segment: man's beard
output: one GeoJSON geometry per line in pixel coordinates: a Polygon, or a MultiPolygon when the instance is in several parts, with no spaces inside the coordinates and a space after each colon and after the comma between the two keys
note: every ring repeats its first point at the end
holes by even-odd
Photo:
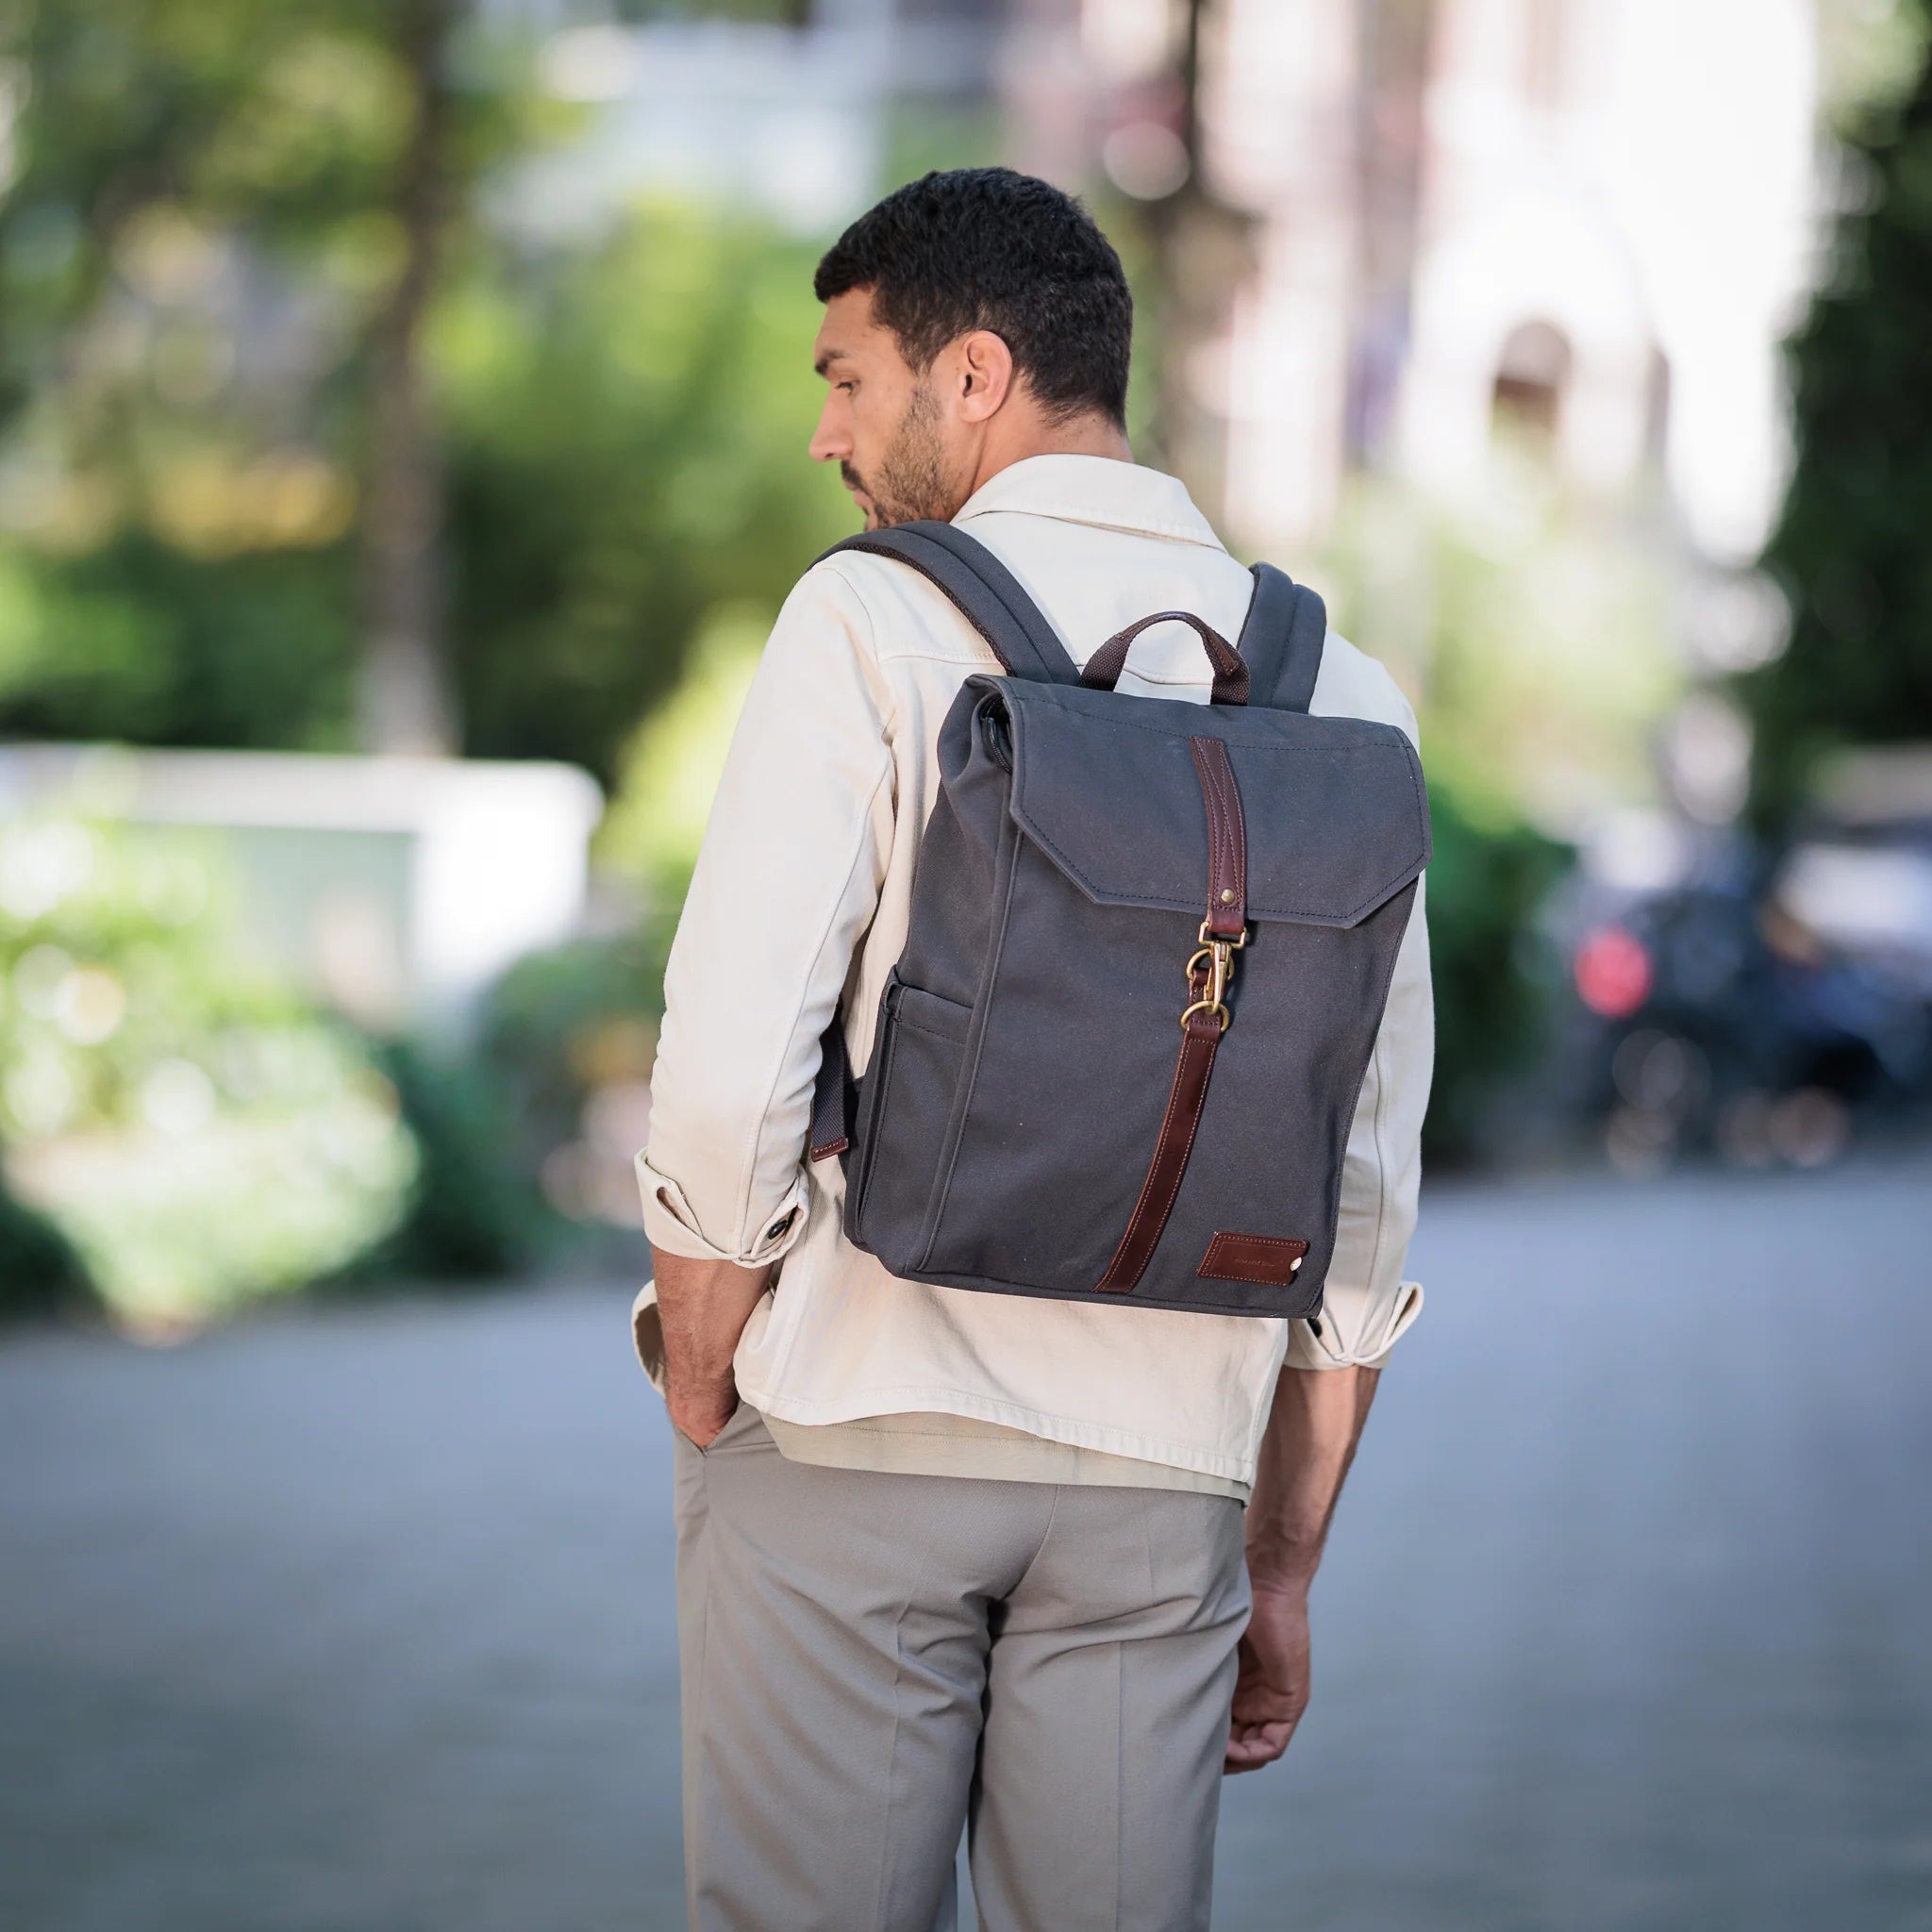
{"type": "Polygon", "coordinates": [[[874,480],[861,477],[849,462],[841,461],[841,475],[848,489],[859,490],[869,498],[877,527],[921,519],[949,521],[964,500],[947,482],[937,426],[940,413],[937,400],[930,387],[923,381],[916,385],[891,443],[878,463],[874,480]]]}

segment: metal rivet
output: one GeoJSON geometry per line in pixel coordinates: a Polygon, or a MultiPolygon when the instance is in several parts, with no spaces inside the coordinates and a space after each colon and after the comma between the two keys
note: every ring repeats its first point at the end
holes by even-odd
{"type": "Polygon", "coordinates": [[[1291,1263],[1291,1273],[1294,1272],[1298,1270],[1302,1264],[1304,1257],[1297,1255],[1291,1263]]]}
{"type": "Polygon", "coordinates": [[[1219,895],[1220,902],[1224,904],[1232,904],[1236,896],[1232,888],[1223,888],[1219,895]]]}

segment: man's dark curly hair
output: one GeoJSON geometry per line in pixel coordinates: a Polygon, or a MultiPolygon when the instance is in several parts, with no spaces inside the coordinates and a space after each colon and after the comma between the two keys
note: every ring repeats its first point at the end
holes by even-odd
{"type": "Polygon", "coordinates": [[[1043,181],[1002,167],[933,171],[890,194],[852,224],[820,260],[813,283],[822,303],[854,290],[871,290],[876,320],[892,330],[908,363],[923,371],[958,337],[982,327],[1001,336],[1040,405],[1057,421],[1096,410],[1124,425],[1132,321],[1132,300],[1118,255],[1078,200],[1043,181]]]}

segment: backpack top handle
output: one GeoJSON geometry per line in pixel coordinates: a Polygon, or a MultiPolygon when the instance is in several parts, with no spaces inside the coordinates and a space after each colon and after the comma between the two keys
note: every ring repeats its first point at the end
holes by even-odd
{"type": "MultiPolygon", "coordinates": [[[[821,559],[846,549],[893,558],[916,570],[943,592],[987,642],[1008,675],[1040,682],[1078,686],[1084,677],[1059,635],[1021,584],[991,551],[956,525],[934,520],[916,520],[850,536],[823,552],[821,559]]],[[[1321,664],[1326,629],[1325,606],[1318,593],[1265,562],[1253,565],[1254,589],[1238,643],[1239,657],[1247,668],[1246,702],[1274,709],[1307,712],[1321,664]]],[[[1217,658],[1215,702],[1243,702],[1222,692],[1222,662],[1217,658]]],[[[1187,613],[1164,613],[1204,628],[1199,620],[1187,613]]]]}
{"type": "Polygon", "coordinates": [[[1082,671],[1081,683],[1087,687],[1114,691],[1133,641],[1150,625],[1176,620],[1196,629],[1215,671],[1210,700],[1215,703],[1241,706],[1248,702],[1250,679],[1249,666],[1224,638],[1196,614],[1181,610],[1168,610],[1150,614],[1118,631],[1094,653],[1082,671]]]}

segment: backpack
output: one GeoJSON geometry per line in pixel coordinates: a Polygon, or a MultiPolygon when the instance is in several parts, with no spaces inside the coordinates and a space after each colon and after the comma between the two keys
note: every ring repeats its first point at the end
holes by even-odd
{"type": "Polygon", "coordinates": [[[870,1063],[854,1081],[839,1012],[823,1037],[809,1153],[844,1161],[843,1232],[895,1275],[939,1286],[1119,1306],[1314,1319],[1333,1248],[1346,1141],[1431,838],[1416,749],[1395,724],[1308,712],[1327,626],[1321,597],[1261,563],[1237,650],[1193,613],[1163,610],[1124,627],[1079,668],[1017,580],[983,545],[951,524],[919,521],[862,533],[831,547],[892,558],[927,576],[974,625],[1005,670],[966,676],[939,733],[940,787],[918,849],[907,940],[882,991],[870,1063]],[[1131,642],[1154,624],[1191,625],[1214,668],[1210,704],[1116,692],[1131,642]]]}

